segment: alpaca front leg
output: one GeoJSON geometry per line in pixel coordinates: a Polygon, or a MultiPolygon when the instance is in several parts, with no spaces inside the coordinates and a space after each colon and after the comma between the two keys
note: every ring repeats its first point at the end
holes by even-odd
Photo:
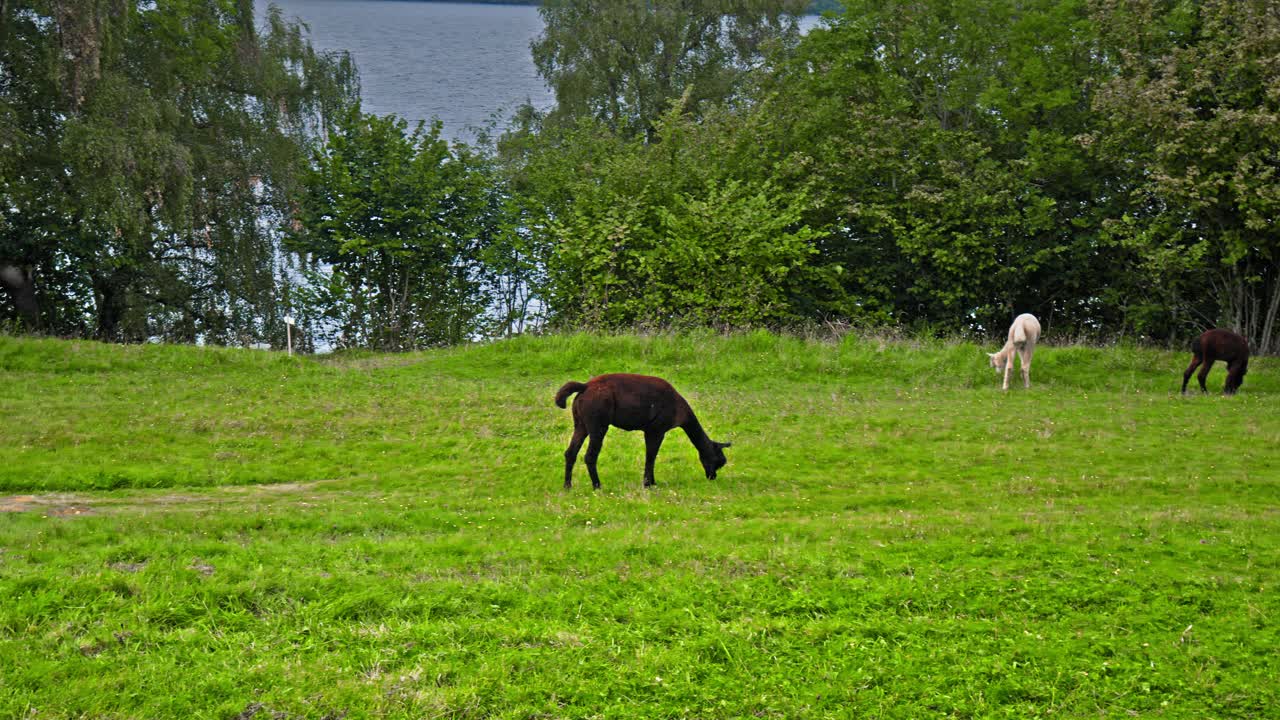
{"type": "Polygon", "coordinates": [[[1228,395],[1233,395],[1243,382],[1244,372],[1243,362],[1237,360],[1229,363],[1228,362],[1227,371],[1228,372],[1224,387],[1224,393],[1228,395]]]}
{"type": "Polygon", "coordinates": [[[656,484],[654,473],[655,462],[664,438],[665,433],[661,432],[645,432],[646,450],[646,458],[644,474],[644,487],[650,487],[656,484]]]}
{"type": "Polygon", "coordinates": [[[1012,369],[1013,361],[1012,355],[1006,361],[1004,368],[1002,390],[1008,391],[1009,387],[1010,374],[1012,369]]]}

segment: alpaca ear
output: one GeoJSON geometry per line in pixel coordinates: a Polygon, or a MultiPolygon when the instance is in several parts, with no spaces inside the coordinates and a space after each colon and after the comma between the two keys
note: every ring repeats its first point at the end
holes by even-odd
{"type": "Polygon", "coordinates": [[[727,442],[721,443],[717,442],[716,445],[723,449],[724,448],[728,448],[732,446],[732,442],[727,442]]]}

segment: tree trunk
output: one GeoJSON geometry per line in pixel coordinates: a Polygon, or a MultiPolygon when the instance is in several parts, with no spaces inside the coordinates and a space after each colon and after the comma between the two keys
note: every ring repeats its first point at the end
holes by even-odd
{"type": "Polygon", "coordinates": [[[1218,288],[1221,300],[1220,317],[1225,326],[1245,337],[1249,342],[1251,349],[1258,354],[1270,354],[1280,351],[1280,344],[1276,340],[1277,322],[1280,318],[1280,265],[1273,265],[1255,273],[1262,278],[1260,282],[1252,284],[1248,281],[1256,267],[1234,267],[1223,276],[1222,286],[1218,288]]]}
{"type": "Polygon", "coordinates": [[[116,274],[103,277],[96,277],[93,281],[96,309],[97,328],[95,334],[96,338],[105,342],[121,342],[121,325],[125,312],[125,287],[116,274]]]}
{"type": "Polygon", "coordinates": [[[1270,298],[1262,325],[1262,329],[1257,348],[1259,353],[1270,354],[1277,352],[1280,348],[1277,344],[1275,336],[1277,315],[1280,314],[1280,265],[1273,265],[1270,280],[1270,298]]]}
{"type": "Polygon", "coordinates": [[[24,323],[24,328],[31,331],[37,331],[41,329],[39,305],[35,290],[34,273],[33,268],[4,264],[0,268],[0,283],[24,323]]]}

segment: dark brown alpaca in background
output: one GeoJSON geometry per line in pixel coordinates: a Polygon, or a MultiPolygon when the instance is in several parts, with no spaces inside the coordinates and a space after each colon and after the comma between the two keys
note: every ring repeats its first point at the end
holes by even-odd
{"type": "Polygon", "coordinates": [[[657,377],[629,374],[609,374],[594,377],[587,383],[571,381],[562,386],[555,396],[555,404],[564,409],[568,396],[579,393],[572,406],[574,433],[565,454],[565,489],[572,487],[572,470],[583,441],[590,436],[585,462],[595,489],[601,486],[597,470],[597,461],[604,437],[610,425],[629,431],[641,430],[645,433],[646,449],[644,483],[645,487],[654,485],[654,463],[666,433],[676,427],[683,429],[696,449],[708,479],[715,479],[717,470],[727,463],[723,450],[732,444],[715,442],[708,437],[685,399],[666,381],[657,377]]]}
{"type": "Polygon", "coordinates": [[[1185,372],[1181,391],[1185,394],[1190,377],[1197,367],[1202,366],[1197,377],[1202,392],[1207,392],[1206,379],[1215,360],[1222,360],[1226,362],[1228,372],[1224,388],[1224,394],[1234,394],[1241,385],[1248,368],[1249,349],[1247,339],[1235,333],[1224,329],[1212,329],[1205,332],[1192,343],[1193,360],[1185,372]]]}

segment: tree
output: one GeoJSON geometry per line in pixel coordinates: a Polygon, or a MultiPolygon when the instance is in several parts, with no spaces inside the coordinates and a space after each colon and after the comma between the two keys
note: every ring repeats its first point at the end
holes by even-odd
{"type": "Polygon", "coordinates": [[[958,2],[847,2],[847,13],[808,33],[798,47],[762,84],[739,148],[728,155],[748,173],[772,172],[783,189],[803,188],[813,199],[804,221],[831,229],[819,249],[822,284],[810,288],[814,313],[871,322],[890,322],[979,331],[1006,327],[1016,310],[1030,310],[1068,326],[1094,326],[1112,321],[1111,310],[1097,301],[1123,275],[1115,244],[1100,231],[1111,201],[1110,168],[1080,141],[1098,122],[1089,100],[1096,85],[1095,38],[1083,0],[984,1],[958,2]]]}
{"type": "Polygon", "coordinates": [[[1178,314],[1184,331],[1223,323],[1247,336],[1256,352],[1280,352],[1280,236],[1275,229],[1280,210],[1280,2],[1273,0],[1214,0],[1193,4],[1146,1],[1129,3],[1101,3],[1096,17],[1106,36],[1116,74],[1099,95],[1096,105],[1109,119],[1099,145],[1138,170],[1129,176],[1130,209],[1111,224],[1112,231],[1140,255],[1142,275],[1154,298],[1178,314]]]}
{"type": "MultiPolygon", "coordinates": [[[[7,0],[2,6],[5,42],[0,51],[0,118],[8,119],[4,165],[21,169],[0,184],[0,265],[22,270],[34,291],[40,325],[59,334],[91,334],[106,340],[139,340],[150,337],[228,342],[270,337],[277,313],[278,243],[265,221],[285,213],[288,192],[308,141],[324,124],[324,116],[353,101],[354,69],[347,57],[315,54],[298,27],[283,22],[278,11],[269,12],[264,33],[255,30],[253,4],[250,0],[90,0],[7,0]]],[[[8,283],[9,315],[30,316],[8,283]]]]}
{"type": "Polygon", "coordinates": [[[302,311],[313,332],[335,347],[361,347],[397,351],[460,342],[474,332],[485,305],[482,253],[495,229],[490,180],[481,161],[462,147],[455,152],[441,136],[439,123],[425,131],[421,124],[409,132],[404,119],[363,114],[355,107],[336,125],[327,143],[318,150],[304,179],[289,247],[313,261],[309,284],[302,289],[302,311]]]}
{"type": "Polygon", "coordinates": [[[800,222],[809,199],[802,193],[784,193],[766,176],[734,177],[731,165],[718,160],[733,114],[695,120],[677,104],[655,123],[653,143],[642,137],[620,138],[599,122],[584,118],[571,128],[544,129],[535,141],[527,142],[511,188],[523,204],[525,226],[533,239],[530,246],[547,275],[538,289],[556,323],[605,327],[708,325],[782,325],[797,320],[797,295],[808,280],[808,264],[823,230],[800,222]]]}
{"type": "Polygon", "coordinates": [[[555,91],[554,122],[584,117],[595,118],[625,136],[649,132],[654,121],[667,110],[668,105],[691,87],[685,109],[697,113],[705,104],[725,101],[737,95],[744,73],[763,63],[771,47],[790,44],[798,37],[796,18],[807,6],[806,0],[755,0],[732,2],[721,0],[686,0],[662,3],[649,0],[550,0],[539,9],[546,25],[543,34],[531,44],[536,69],[555,91]]]}

